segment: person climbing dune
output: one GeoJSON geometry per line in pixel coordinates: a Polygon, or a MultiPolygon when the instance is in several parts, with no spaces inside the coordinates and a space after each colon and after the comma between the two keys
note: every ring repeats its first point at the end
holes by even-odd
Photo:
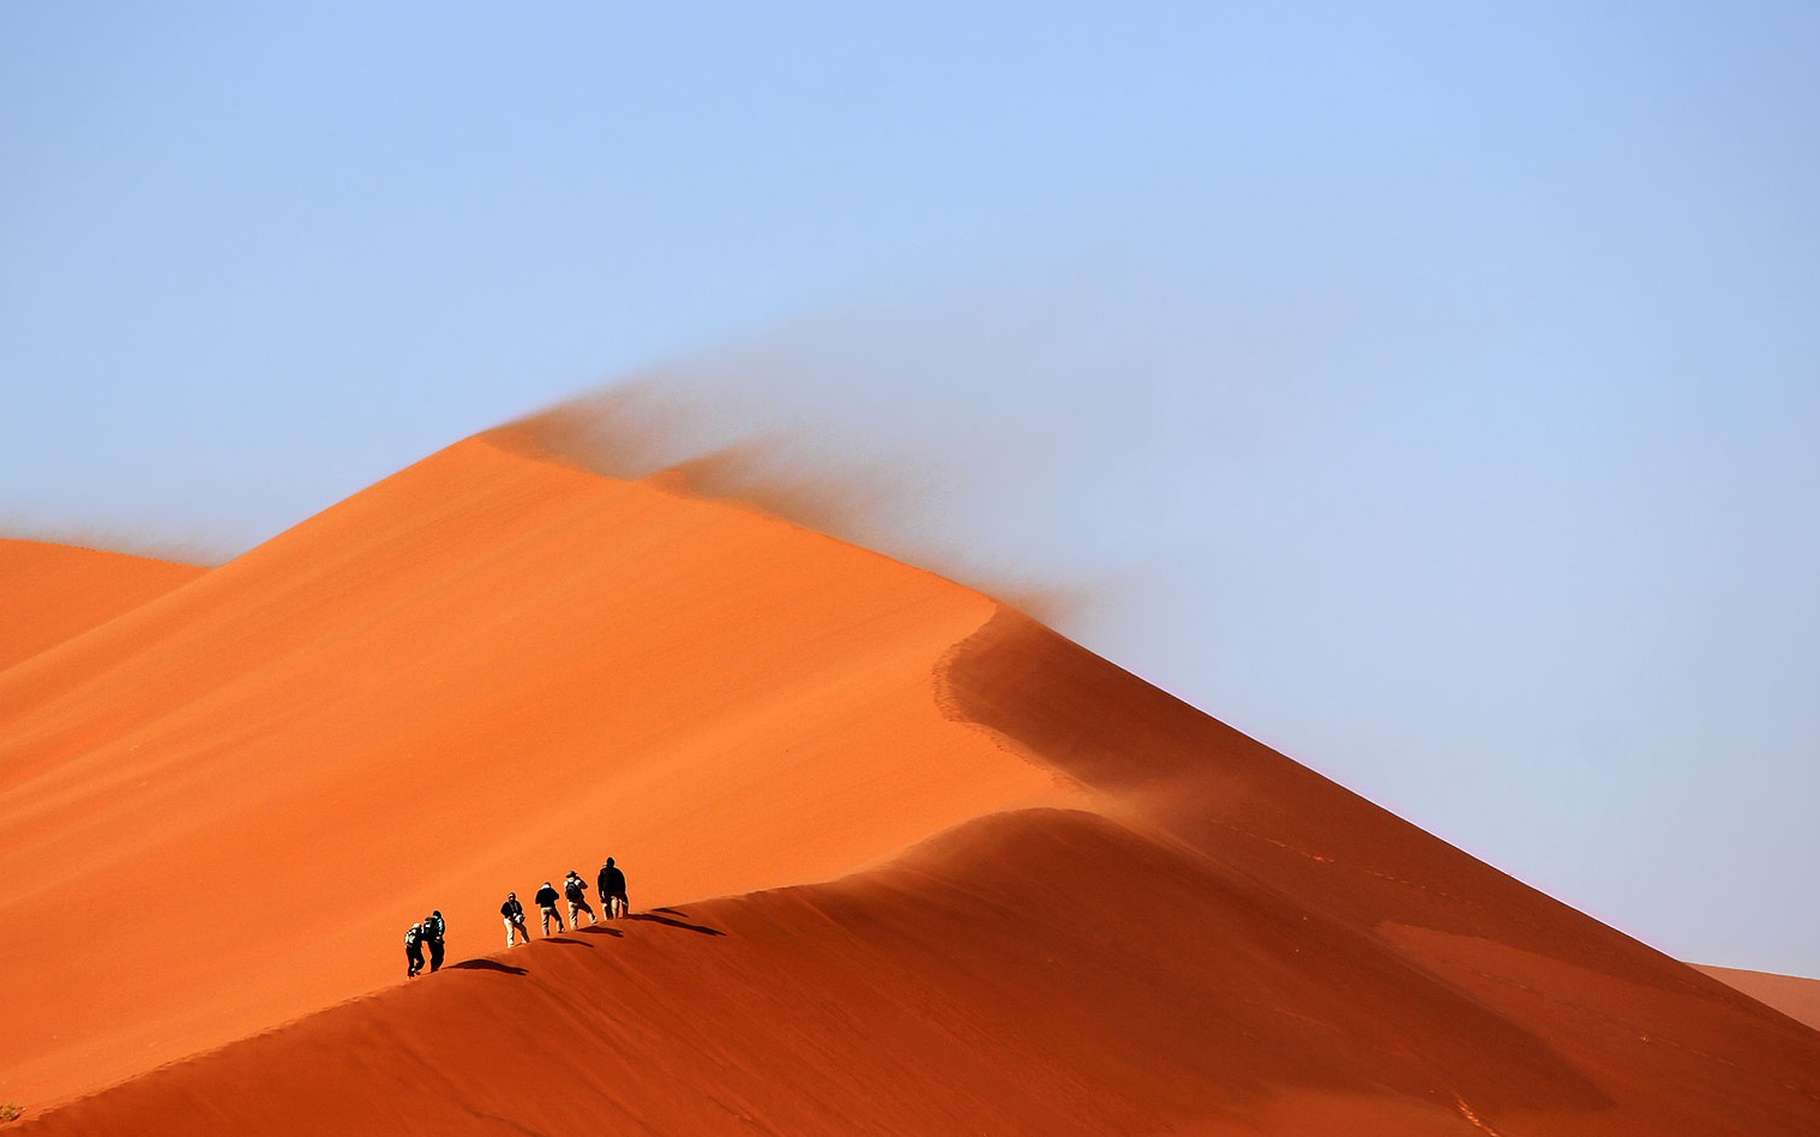
{"type": "Polygon", "coordinates": [[[600,871],[597,883],[599,895],[607,917],[615,919],[625,916],[629,911],[626,888],[626,879],[623,872],[617,867],[613,857],[608,857],[600,871]]]}
{"type": "Polygon", "coordinates": [[[500,911],[505,925],[508,949],[514,946],[520,937],[524,943],[530,943],[530,937],[525,920],[525,912],[514,891],[508,893],[506,900],[501,906],[500,911]]]}
{"type": "Polygon", "coordinates": [[[404,937],[405,952],[407,960],[407,978],[416,977],[424,967],[423,944],[425,937],[425,928],[420,924],[412,924],[407,930],[404,937]]]}
{"type": "Polygon", "coordinates": [[[559,894],[551,882],[546,880],[534,896],[534,900],[540,909],[543,934],[547,937],[551,934],[550,925],[554,920],[558,934],[566,930],[561,916],[556,907],[560,898],[559,894]]]}
{"type": "Polygon", "coordinates": [[[588,885],[578,872],[572,869],[565,879],[563,890],[567,901],[570,926],[579,929],[580,913],[585,912],[588,916],[590,925],[598,924],[598,918],[588,899],[588,885]]]}
{"type": "Polygon", "coordinates": [[[433,973],[438,972],[443,963],[445,954],[444,936],[446,931],[446,924],[439,910],[434,911],[423,919],[424,938],[429,948],[429,970],[433,973]]]}

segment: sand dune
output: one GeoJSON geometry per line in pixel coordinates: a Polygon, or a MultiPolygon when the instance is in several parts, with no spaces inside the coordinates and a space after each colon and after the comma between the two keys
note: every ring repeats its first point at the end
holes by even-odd
{"type": "Polygon", "coordinates": [[[68,1106],[44,1123],[44,1133],[489,1133],[518,1126],[543,1133],[620,1124],[656,1133],[1154,1133],[1553,1134],[1801,1132],[1814,1110],[1795,1090],[1818,1036],[1763,1031],[1761,1048],[1737,1041],[1759,1028],[1729,1004],[1638,987],[1605,990],[1581,974],[1595,1001],[1554,1007],[1543,1034],[1329,926],[1311,932],[1292,906],[1188,851],[1144,838],[1094,813],[1033,810],[991,815],[937,837],[886,868],[835,881],[689,905],[459,965],[444,976],[335,1009],[68,1106]],[[1644,1044],[1635,1033],[1665,1023],[1674,1031],[1644,1044]],[[1637,1092],[1619,1101],[1608,1091],[1629,1077],[1637,1092]]]}
{"type": "Polygon", "coordinates": [[[0,918],[31,932],[0,944],[10,1015],[0,1046],[0,1098],[27,1103],[45,1132],[536,1132],[607,1123],[653,1132],[1810,1133],[1820,1130],[1820,1034],[1510,879],[973,591],[751,510],[689,497],[668,481],[616,482],[548,457],[525,435],[505,430],[444,450],[189,585],[0,674],[0,918]],[[449,915],[454,959],[496,950],[498,897],[612,852],[632,873],[634,902],[683,909],[514,951],[399,988],[402,927],[433,904],[449,915]]]}
{"type": "Polygon", "coordinates": [[[394,981],[403,927],[434,904],[447,913],[465,952],[496,945],[499,895],[614,853],[628,865],[641,900],[684,899],[838,876],[984,811],[1073,800],[1080,792],[944,716],[929,696],[935,661],[992,613],[990,601],[929,575],[745,511],[684,499],[653,485],[611,482],[476,438],[426,460],[156,602],[6,672],[0,687],[0,917],[32,932],[0,941],[0,972],[23,994],[15,1027],[0,1036],[0,1098],[51,1103],[394,981]],[[131,921],[131,951],[92,928],[96,917],[131,921]],[[66,905],[89,903],[95,915],[73,920],[66,905]]]}
{"type": "Polygon", "coordinates": [[[0,671],[116,617],[201,575],[205,569],[161,560],[43,542],[0,538],[0,671]]]}
{"type": "Polygon", "coordinates": [[[481,1132],[507,1116],[545,1133],[633,1120],[657,1132],[1139,1133],[1192,1122],[1285,1120],[1305,1093],[1318,1109],[1349,1101],[1365,1124],[1348,1132],[1461,1132],[1460,1094],[1535,1104],[1601,1105],[1599,1090],[1533,1040],[1418,975],[1356,955],[1342,937],[1304,935],[1289,906],[1237,884],[1203,858],[1144,839],[1092,813],[1023,811],[984,818],[943,835],[888,868],[827,885],[799,887],[669,910],[598,933],[592,929],[323,1015],[79,1104],[54,1117],[46,1132],[481,1132]],[[273,1072],[317,1066],[337,1055],[333,1092],[273,1072]],[[1463,1047],[1480,1053],[1458,1086],[1435,1074],[1463,1047]],[[1286,1106],[1271,1089],[1286,1078],[1299,1091],[1286,1106]],[[441,1040],[462,1038],[458,1061],[441,1040]]]}
{"type": "Polygon", "coordinates": [[[1809,978],[1708,965],[1696,965],[1699,970],[1806,1025],[1820,1031],[1820,979],[1809,978]]]}

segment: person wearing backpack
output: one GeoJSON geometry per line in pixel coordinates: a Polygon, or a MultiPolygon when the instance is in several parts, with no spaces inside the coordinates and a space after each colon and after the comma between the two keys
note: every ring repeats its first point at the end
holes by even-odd
{"type": "Polygon", "coordinates": [[[439,910],[435,910],[425,918],[422,924],[429,949],[429,970],[433,973],[438,972],[443,963],[445,955],[444,937],[446,930],[446,924],[439,910]]]}
{"type": "Polygon", "coordinates": [[[570,926],[579,929],[579,914],[586,911],[591,925],[598,924],[598,919],[588,900],[588,887],[585,881],[573,868],[565,879],[563,889],[567,902],[570,926]]]}
{"type": "Polygon", "coordinates": [[[407,959],[407,978],[415,977],[424,967],[423,944],[425,930],[421,924],[413,924],[407,930],[404,937],[405,951],[407,959]]]}
{"type": "Polygon", "coordinates": [[[547,938],[550,934],[550,925],[553,920],[559,933],[566,930],[556,906],[560,898],[559,894],[550,881],[546,880],[534,896],[534,901],[540,907],[543,933],[547,938]]]}
{"type": "Polygon", "coordinates": [[[614,919],[625,916],[629,910],[625,875],[616,865],[613,857],[608,857],[600,871],[597,883],[599,892],[607,918],[614,919]]]}
{"type": "Polygon", "coordinates": [[[501,906],[500,910],[506,930],[508,949],[512,948],[520,937],[526,944],[531,941],[525,921],[525,912],[514,891],[508,893],[506,900],[501,906]]]}

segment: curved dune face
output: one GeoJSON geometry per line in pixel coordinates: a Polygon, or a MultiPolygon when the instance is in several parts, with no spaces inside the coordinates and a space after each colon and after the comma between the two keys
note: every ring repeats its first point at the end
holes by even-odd
{"type": "MultiPolygon", "coordinates": [[[[435,979],[342,1006],[54,1111],[41,1126],[50,1134],[434,1133],[553,1132],[620,1126],[662,1134],[751,1133],[1357,1134],[1376,1137],[1468,1134],[1798,1134],[1811,1132],[1817,1036],[1731,1000],[1612,983],[1586,968],[1514,955],[1532,985],[1484,996],[1508,980],[1495,969],[1477,990],[1457,986],[1189,849],[1146,837],[1097,813],[1043,809],[994,813],[938,836],[884,867],[834,881],[668,908],[459,964],[435,979]]],[[[1474,967],[1514,970],[1495,944],[1467,945],[1474,967]]]]}
{"type": "Polygon", "coordinates": [[[834,882],[698,904],[549,941],[368,1002],[353,1004],[82,1102],[49,1118],[46,1133],[495,1132],[510,1118],[537,1132],[586,1131],[619,1123],[659,1133],[1145,1133],[1204,1123],[1212,1133],[1248,1132],[1344,1116],[1346,1133],[1447,1135],[1465,1132],[1459,1101],[1437,1070],[1462,1048],[1484,1051],[1460,1091],[1530,1105],[1596,1110],[1608,1103],[1582,1073],[1469,1000],[1439,988],[1410,1000],[1421,978],[1352,951],[1345,937],[1305,936],[1289,904],[1233,881],[1198,855],[1149,840],[1093,813],[1030,809],[983,818],[934,839],[888,867],[834,882]]]}
{"type": "Polygon", "coordinates": [[[206,569],[167,561],[42,542],[0,538],[0,672],[53,646],[115,618],[200,576],[206,569]]]}
{"type": "MultiPolygon", "coordinates": [[[[1083,784],[1126,826],[1201,854],[1214,877],[1249,904],[1202,929],[1218,939],[1289,929],[1266,955],[1292,957],[1321,977],[1325,1000],[1296,1038],[1294,1055],[1260,1077],[1274,1086],[1303,1085],[1324,1031],[1340,1031],[1371,1058],[1368,1076],[1412,1101],[1453,1099],[1459,1118],[1493,1132],[1795,1134],[1820,1124],[1820,1037],[1688,967],[1500,873],[1014,612],[1003,611],[949,655],[940,694],[949,713],[989,728],[1010,748],[1051,765],[1083,784]],[[1373,1023],[1395,1022],[1392,1038],[1364,1036],[1345,1027],[1345,1008],[1366,1004],[1373,1023]],[[1427,1077],[1405,1081],[1394,1073],[1399,1059],[1415,1056],[1427,1077]]],[[[1305,1092],[1283,1095],[1267,1132],[1302,1132],[1315,1115],[1290,1123],[1311,1101],[1305,1092]]],[[[1251,1030],[1232,1037],[1210,1022],[1206,1044],[1244,1049],[1264,1035],[1251,1030]]],[[[1366,1132],[1371,1110],[1354,1104],[1336,1130],[1366,1132]]],[[[1214,1017],[1235,1013],[1230,1004],[1207,1008],[1214,1017]]],[[[1400,1120],[1384,1132],[1421,1131],[1400,1120]]]]}
{"type": "Polygon", "coordinates": [[[657,1133],[784,1132],[1807,1134],[1820,1131],[1820,1035],[1508,878],[977,593],[752,511],[567,467],[509,431],[458,443],[170,596],[0,675],[0,917],[32,934],[0,942],[10,1017],[0,1044],[0,1097],[41,1109],[116,1081],[125,1083],[49,1113],[45,1133],[538,1132],[611,1124],[657,1133]],[[625,863],[640,918],[499,954],[498,898],[612,854],[625,863]],[[311,1015],[329,1004],[398,982],[402,928],[433,905],[449,916],[455,970],[311,1015]],[[91,897],[116,918],[105,938],[70,909],[91,897]],[[238,1039],[219,1051],[144,1074],[153,1065],[238,1039]]]}

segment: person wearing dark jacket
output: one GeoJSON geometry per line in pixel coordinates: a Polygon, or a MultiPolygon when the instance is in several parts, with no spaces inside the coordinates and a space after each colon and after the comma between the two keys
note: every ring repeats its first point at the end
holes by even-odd
{"type": "Polygon", "coordinates": [[[515,892],[509,892],[506,900],[502,905],[500,910],[506,930],[508,948],[514,947],[519,937],[527,944],[530,938],[525,921],[525,913],[521,903],[517,899],[515,892]]]}
{"type": "Polygon", "coordinates": [[[413,924],[407,930],[404,937],[405,951],[407,959],[407,978],[415,977],[424,967],[423,946],[425,931],[421,924],[413,924]]]}
{"type": "Polygon", "coordinates": [[[444,961],[445,952],[444,937],[446,925],[439,910],[435,910],[422,921],[424,937],[429,949],[429,970],[433,973],[438,972],[444,961]]]}
{"type": "Polygon", "coordinates": [[[608,857],[599,874],[597,884],[604,911],[608,918],[617,918],[625,916],[629,910],[626,879],[622,871],[616,866],[614,858],[608,857]]]}
{"type": "Polygon", "coordinates": [[[547,938],[550,934],[550,925],[554,920],[558,933],[566,930],[557,908],[560,896],[550,881],[546,880],[534,896],[534,901],[540,908],[543,933],[547,938]]]}
{"type": "Polygon", "coordinates": [[[585,881],[575,870],[571,870],[565,879],[563,890],[567,903],[570,926],[578,929],[580,913],[585,912],[588,916],[591,925],[598,923],[598,919],[588,900],[588,887],[585,881]]]}

